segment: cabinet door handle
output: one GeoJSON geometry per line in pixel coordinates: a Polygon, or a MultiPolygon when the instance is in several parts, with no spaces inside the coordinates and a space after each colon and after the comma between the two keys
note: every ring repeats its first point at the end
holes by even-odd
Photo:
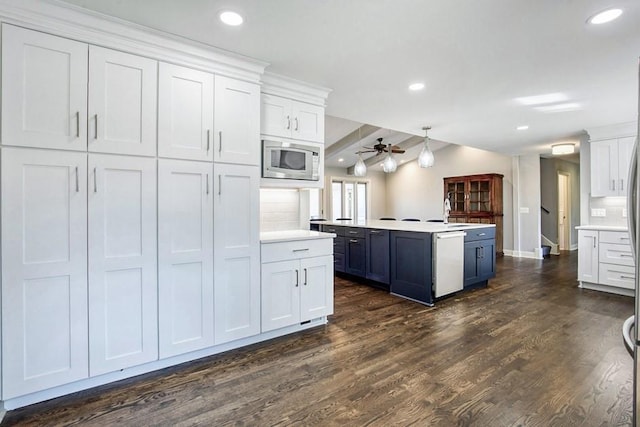
{"type": "Polygon", "coordinates": [[[298,131],[299,127],[299,122],[297,116],[294,120],[295,122],[295,126],[294,130],[297,131],[298,131]]]}
{"type": "Polygon", "coordinates": [[[80,113],[78,110],[76,113],[76,137],[79,138],[80,138],[80,113]]]}
{"type": "Polygon", "coordinates": [[[358,240],[356,239],[350,239],[349,242],[352,243],[358,243],[358,240]]]}
{"type": "Polygon", "coordinates": [[[221,195],[221,176],[219,173],[218,178],[219,184],[218,191],[218,195],[221,195]]]}
{"type": "Polygon", "coordinates": [[[219,131],[219,153],[222,153],[222,146],[223,142],[222,137],[222,131],[219,131]]]}
{"type": "Polygon", "coordinates": [[[307,268],[304,268],[304,285],[306,286],[308,284],[307,273],[307,268]]]}
{"type": "Polygon", "coordinates": [[[484,236],[487,234],[485,233],[479,233],[478,236],[484,236]]]}
{"type": "Polygon", "coordinates": [[[94,139],[97,140],[98,138],[98,114],[95,114],[95,126],[94,139]]]}
{"type": "Polygon", "coordinates": [[[477,247],[476,250],[476,257],[477,259],[481,258],[480,255],[480,247],[477,247]]]}
{"type": "Polygon", "coordinates": [[[632,276],[620,275],[620,278],[623,279],[635,280],[635,276],[632,276]]]}
{"type": "Polygon", "coordinates": [[[97,173],[96,168],[95,166],[93,170],[94,180],[94,193],[97,193],[97,173]]]}
{"type": "Polygon", "coordinates": [[[293,249],[293,252],[298,252],[307,251],[310,249],[308,248],[302,248],[300,249],[293,249]]]}
{"type": "Polygon", "coordinates": [[[286,129],[289,130],[291,129],[291,122],[290,117],[291,116],[287,115],[287,125],[286,129]]]}
{"type": "Polygon", "coordinates": [[[620,257],[623,258],[633,258],[633,255],[629,254],[620,254],[620,257]]]}
{"type": "Polygon", "coordinates": [[[78,166],[76,166],[75,169],[75,186],[76,192],[79,192],[79,175],[78,166]]]}
{"type": "Polygon", "coordinates": [[[295,270],[296,276],[296,280],[295,287],[298,287],[299,285],[299,270],[297,269],[295,270]]]}
{"type": "Polygon", "coordinates": [[[356,231],[349,231],[350,234],[358,234],[358,232],[356,231]]]}
{"type": "Polygon", "coordinates": [[[593,242],[593,248],[596,248],[596,237],[594,236],[592,236],[593,242]]]}
{"type": "Polygon", "coordinates": [[[206,147],[207,155],[210,149],[210,129],[207,129],[207,140],[206,147]]]}
{"type": "Polygon", "coordinates": [[[615,180],[612,180],[612,190],[614,191],[616,190],[615,185],[615,180]]]}
{"type": "Polygon", "coordinates": [[[620,179],[620,191],[624,191],[624,180],[622,179],[620,179]]]}
{"type": "Polygon", "coordinates": [[[370,230],[370,234],[377,234],[381,233],[381,231],[375,230],[370,230]]]}
{"type": "Polygon", "coordinates": [[[209,175],[207,172],[206,177],[206,194],[209,195],[209,175]]]}

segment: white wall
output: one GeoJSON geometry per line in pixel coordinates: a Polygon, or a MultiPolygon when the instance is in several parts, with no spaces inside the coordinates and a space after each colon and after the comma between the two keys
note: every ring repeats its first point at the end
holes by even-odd
{"type": "Polygon", "coordinates": [[[537,258],[542,258],[541,248],[540,179],[540,158],[538,154],[519,156],[513,158],[513,256],[537,258]]]}
{"type": "Polygon", "coordinates": [[[580,165],[557,158],[542,158],[540,161],[540,181],[541,205],[550,211],[550,213],[541,212],[541,231],[544,236],[556,244],[558,243],[558,173],[560,172],[569,175],[570,195],[570,212],[568,217],[570,228],[570,247],[577,247],[577,231],[574,227],[580,224],[580,165]]]}
{"type": "Polygon", "coordinates": [[[504,250],[509,251],[513,249],[513,202],[512,157],[496,153],[463,146],[451,145],[434,152],[435,164],[432,168],[426,169],[419,168],[415,160],[400,166],[396,172],[387,175],[386,184],[386,215],[400,219],[406,217],[415,217],[423,220],[442,218],[442,206],[444,198],[444,185],[443,178],[447,177],[487,173],[496,173],[503,174],[504,250]]]}

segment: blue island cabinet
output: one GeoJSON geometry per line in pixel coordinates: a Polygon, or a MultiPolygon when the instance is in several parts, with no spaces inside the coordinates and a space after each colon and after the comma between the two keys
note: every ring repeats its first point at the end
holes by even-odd
{"type": "Polygon", "coordinates": [[[365,234],[364,229],[359,227],[347,227],[345,230],[345,272],[352,275],[360,277],[366,277],[366,257],[365,234]]]}
{"type": "Polygon", "coordinates": [[[366,278],[389,286],[390,274],[390,263],[389,230],[375,229],[366,229],[365,239],[366,247],[366,278]]]}
{"type": "Polygon", "coordinates": [[[464,288],[486,285],[488,280],[496,276],[496,255],[495,228],[484,228],[467,230],[464,243],[464,288]]]}
{"type": "Polygon", "coordinates": [[[428,305],[433,305],[432,290],[432,234],[427,232],[390,231],[391,276],[390,281],[390,293],[428,305]]]}

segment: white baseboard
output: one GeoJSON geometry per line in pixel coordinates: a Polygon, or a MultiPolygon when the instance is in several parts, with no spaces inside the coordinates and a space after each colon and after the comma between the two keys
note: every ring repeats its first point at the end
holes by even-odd
{"type": "Polygon", "coordinates": [[[579,281],[579,288],[587,289],[592,290],[611,293],[626,296],[633,297],[636,295],[634,290],[605,285],[592,283],[588,282],[579,281]]]}
{"type": "Polygon", "coordinates": [[[504,255],[506,256],[522,258],[541,259],[543,259],[541,249],[533,252],[524,251],[504,250],[504,255]]]}
{"type": "Polygon", "coordinates": [[[571,245],[569,250],[572,251],[578,250],[578,244],[576,243],[577,244],[573,244],[571,245]]]}

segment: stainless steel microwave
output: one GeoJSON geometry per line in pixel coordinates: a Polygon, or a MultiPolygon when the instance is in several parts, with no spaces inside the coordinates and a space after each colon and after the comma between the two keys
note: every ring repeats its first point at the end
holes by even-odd
{"type": "Polygon", "coordinates": [[[269,178],[306,180],[315,181],[319,180],[319,160],[320,150],[311,144],[297,143],[291,143],[286,141],[268,140],[262,140],[263,155],[262,158],[262,177],[269,178]]]}

